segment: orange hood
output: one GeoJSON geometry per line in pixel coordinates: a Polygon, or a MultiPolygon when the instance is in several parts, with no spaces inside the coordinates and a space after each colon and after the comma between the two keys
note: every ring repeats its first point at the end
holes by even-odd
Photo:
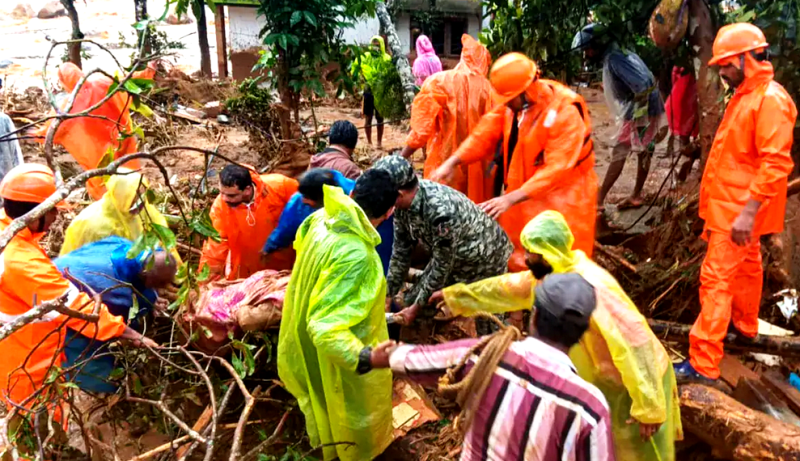
{"type": "Polygon", "coordinates": [[[461,59],[458,67],[466,66],[473,73],[486,76],[491,64],[491,55],[487,48],[472,37],[466,34],[462,35],[462,46],[461,59]]]}

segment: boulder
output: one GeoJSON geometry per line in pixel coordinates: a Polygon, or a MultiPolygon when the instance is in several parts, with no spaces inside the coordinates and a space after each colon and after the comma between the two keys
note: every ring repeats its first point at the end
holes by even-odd
{"type": "Polygon", "coordinates": [[[61,2],[56,0],[48,2],[43,8],[38,11],[37,17],[40,19],[49,19],[63,16],[67,16],[67,12],[61,2]]]}
{"type": "Polygon", "coordinates": [[[166,18],[165,22],[170,25],[178,25],[191,24],[195,21],[187,14],[185,14],[179,17],[174,13],[170,13],[166,18]]]}
{"type": "Polygon", "coordinates": [[[204,105],[203,110],[207,118],[217,118],[221,114],[224,107],[221,105],[219,101],[214,101],[208,103],[204,105]]]}
{"type": "Polygon", "coordinates": [[[15,19],[29,19],[35,17],[36,13],[31,6],[27,3],[20,3],[13,9],[11,13],[11,17],[15,19]]]}

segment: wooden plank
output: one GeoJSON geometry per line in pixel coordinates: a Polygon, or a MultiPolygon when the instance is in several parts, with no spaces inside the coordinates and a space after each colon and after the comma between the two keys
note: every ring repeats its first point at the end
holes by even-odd
{"type": "Polygon", "coordinates": [[[218,78],[223,79],[228,77],[228,62],[226,37],[225,14],[225,6],[217,2],[216,6],[215,17],[216,42],[218,65],[218,78]]]}
{"type": "MultiPolygon", "coordinates": [[[[211,420],[213,413],[211,405],[208,405],[195,423],[191,429],[197,432],[201,433],[211,420]]],[[[178,448],[175,459],[181,459],[191,445],[187,444],[178,448]]]]}
{"type": "Polygon", "coordinates": [[[800,419],[781,397],[772,392],[768,386],[761,381],[758,381],[747,378],[742,378],[734,392],[732,397],[752,409],[760,411],[774,418],[789,424],[800,426],[800,419]]]}
{"type": "Polygon", "coordinates": [[[745,378],[756,381],[760,381],[760,376],[747,367],[735,356],[725,354],[719,366],[721,373],[721,379],[732,387],[737,387],[740,379],[745,378]]]}
{"type": "Polygon", "coordinates": [[[761,381],[776,394],[784,400],[787,404],[796,414],[800,415],[800,392],[792,386],[784,381],[782,376],[778,373],[774,371],[768,371],[761,375],[761,381]]]}

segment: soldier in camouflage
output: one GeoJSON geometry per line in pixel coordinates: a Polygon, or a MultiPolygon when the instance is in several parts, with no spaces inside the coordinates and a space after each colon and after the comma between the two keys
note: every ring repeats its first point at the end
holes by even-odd
{"type": "Polygon", "coordinates": [[[513,251],[513,245],[501,227],[465,195],[449,187],[426,180],[419,180],[410,163],[402,156],[390,155],[377,161],[373,167],[389,172],[399,190],[395,214],[394,247],[388,276],[387,296],[395,297],[402,288],[411,263],[411,253],[418,241],[430,249],[432,257],[417,283],[404,295],[405,306],[411,306],[403,312],[405,323],[411,322],[420,310],[423,316],[432,316],[435,312],[435,306],[428,306],[428,300],[433,293],[456,282],[468,283],[506,273],[508,260],[513,251]]]}

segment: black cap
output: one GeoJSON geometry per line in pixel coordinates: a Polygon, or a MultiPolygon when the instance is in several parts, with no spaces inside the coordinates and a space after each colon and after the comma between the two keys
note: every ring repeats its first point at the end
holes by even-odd
{"type": "Polygon", "coordinates": [[[565,273],[561,274],[550,274],[535,286],[535,308],[547,311],[559,320],[581,326],[588,326],[590,318],[596,306],[596,298],[594,287],[590,284],[580,275],[576,273],[565,273]]]}

